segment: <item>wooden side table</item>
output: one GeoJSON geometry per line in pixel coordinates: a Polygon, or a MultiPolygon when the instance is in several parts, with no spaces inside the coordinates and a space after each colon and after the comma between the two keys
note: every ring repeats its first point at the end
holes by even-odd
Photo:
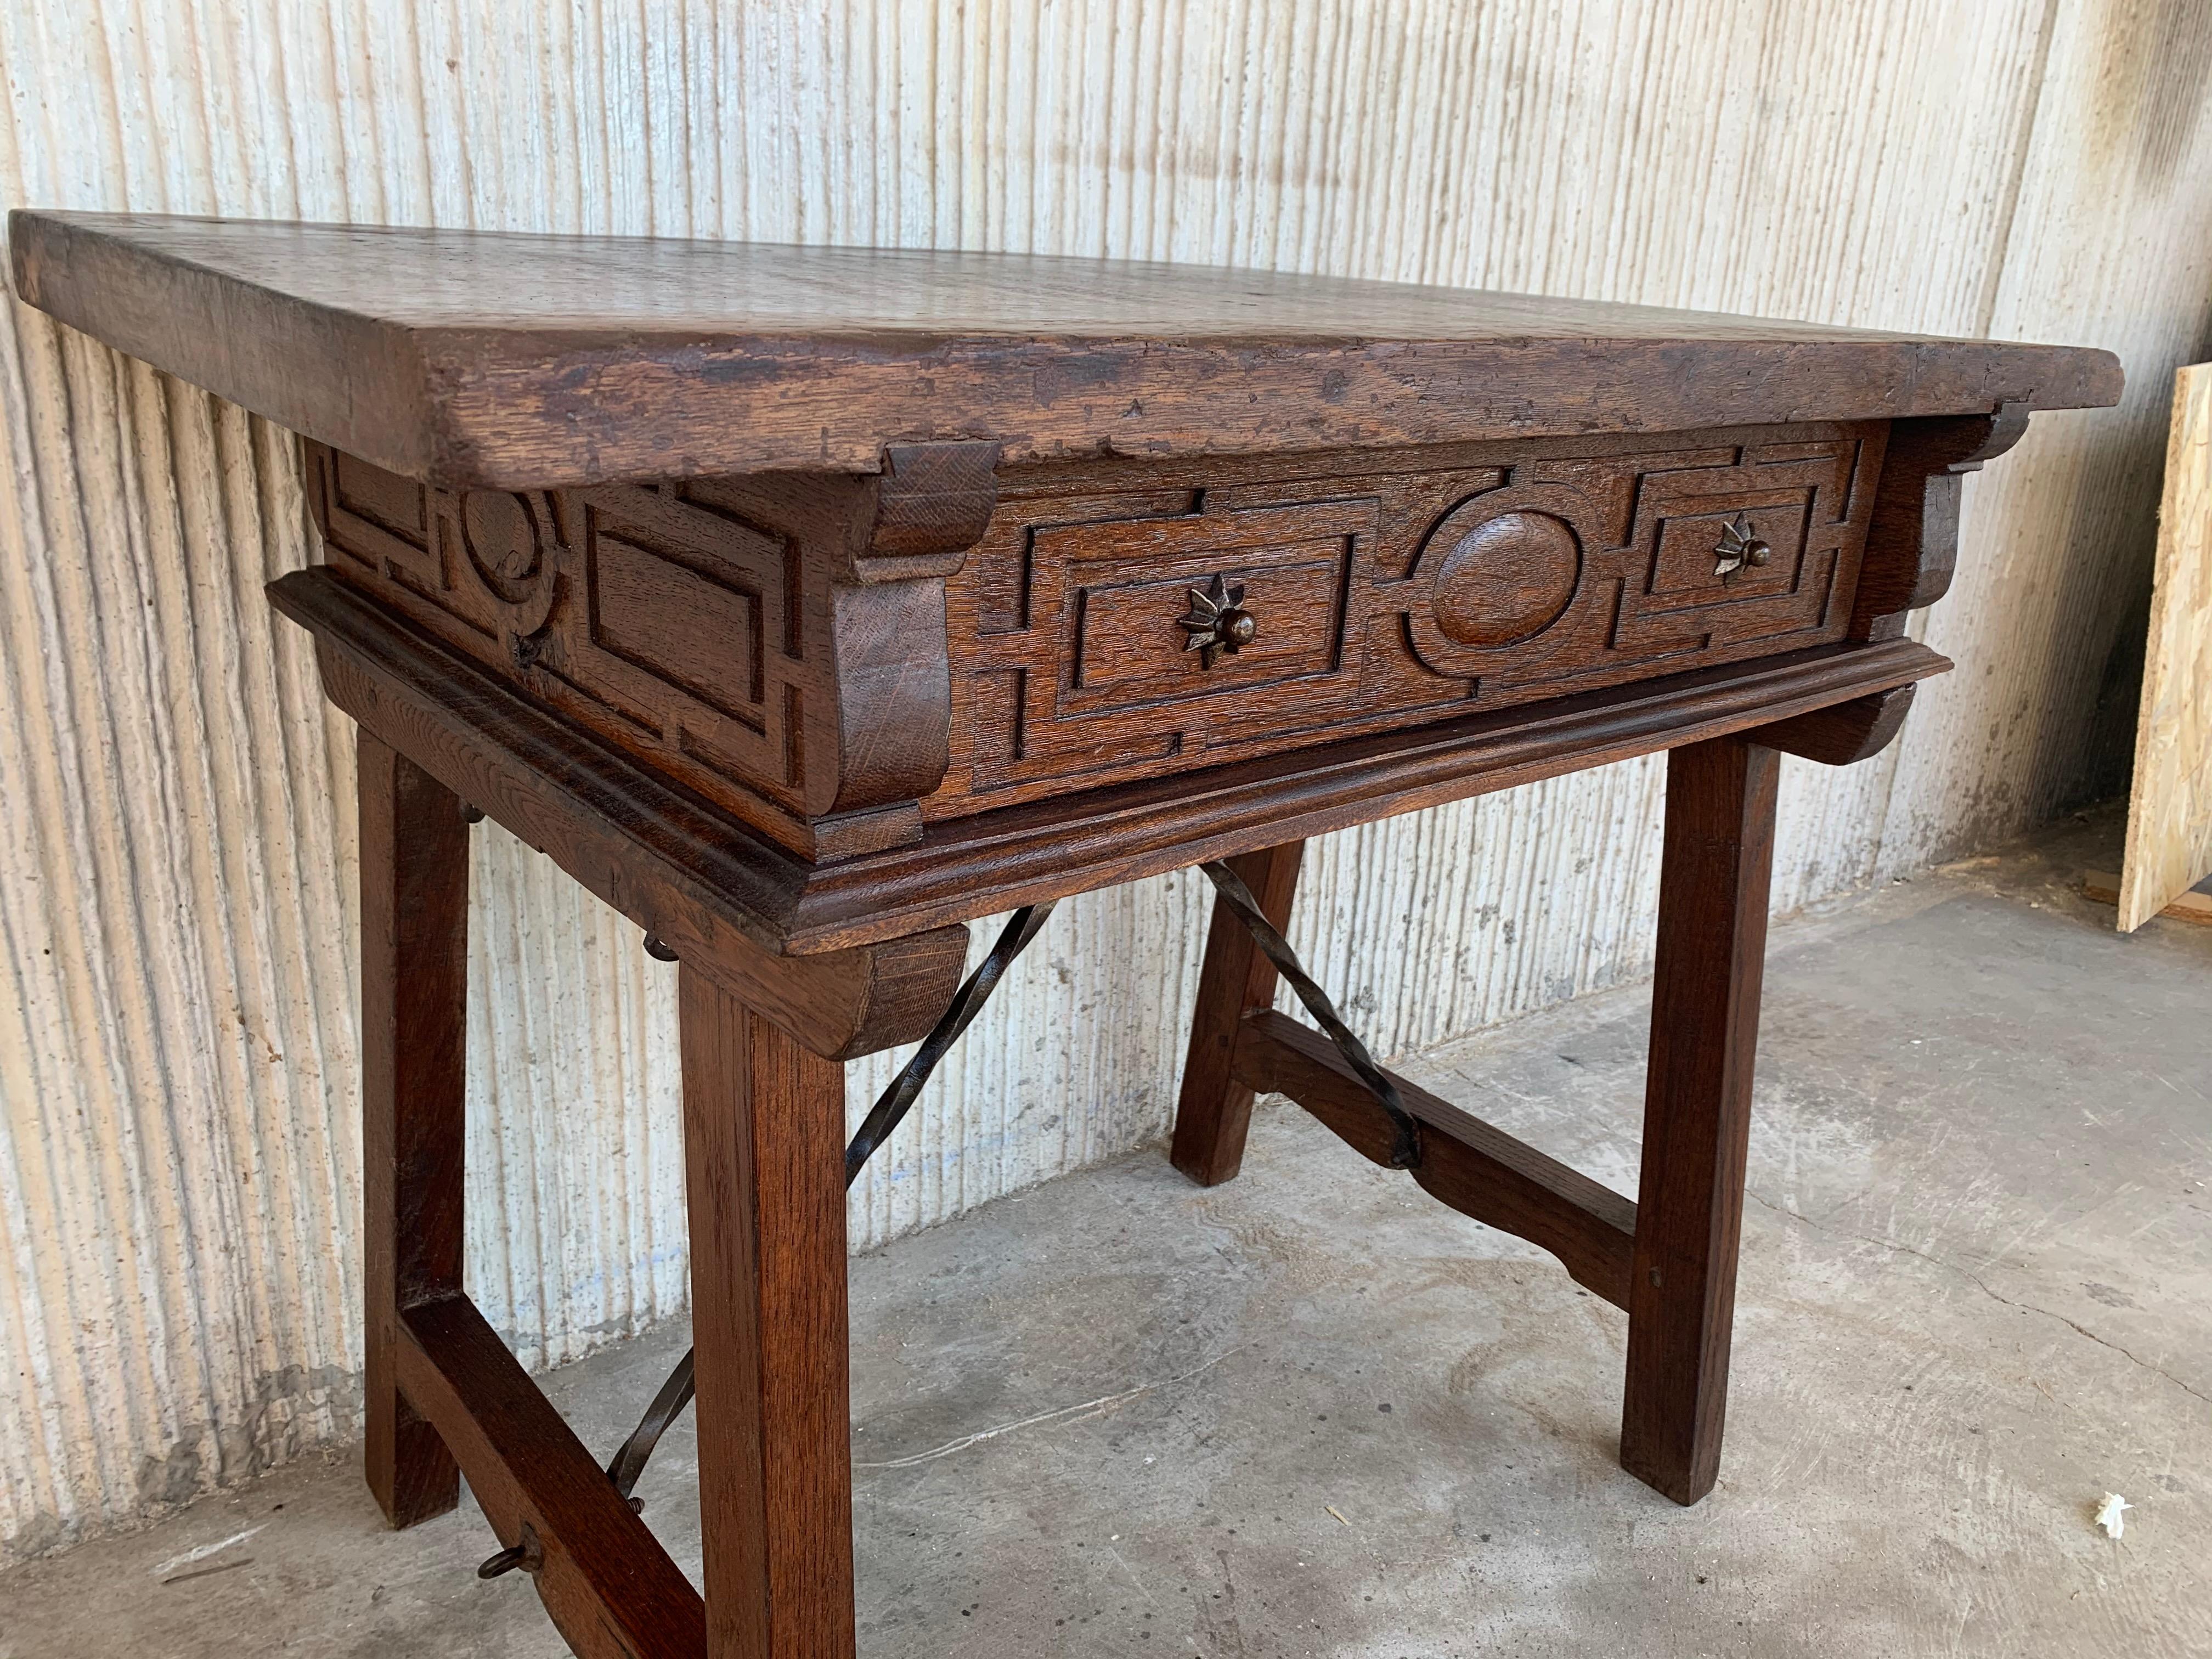
{"type": "Polygon", "coordinates": [[[1202,862],[1224,891],[1209,939],[1172,1157],[1202,1183],[1236,1174],[1255,1091],[1279,1091],[1451,1206],[1538,1243],[1629,1318],[1623,1466],[1684,1504],[1711,1488],[1720,1451],[1779,753],[1844,765],[1885,745],[1938,658],[1902,628],[1949,584],[1960,477],[2014,441],[2032,410],[2112,404],[2121,378],[2109,354],[1316,278],[1090,261],[16,212],[14,279],[32,305],[295,430],[326,562],[271,584],[272,602],[313,633],[327,694],[360,723],[369,1483],[395,1526],[451,1508],[464,1469],[501,1543],[579,1655],[850,1656],[854,1650],[841,1062],[959,1026],[982,991],[959,986],[970,918],[1202,862]],[[552,1409],[460,1290],[467,824],[495,817],[639,925],[679,966],[705,1577],[703,1599],[552,1409]],[[1639,1200],[1627,1200],[1271,1009],[1304,839],[1398,812],[1659,750],[1669,756],[1656,998],[1639,1200]]]}

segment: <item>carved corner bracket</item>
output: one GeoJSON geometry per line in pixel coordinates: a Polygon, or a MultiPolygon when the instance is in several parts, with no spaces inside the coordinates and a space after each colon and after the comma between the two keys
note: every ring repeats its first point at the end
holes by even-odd
{"type": "Polygon", "coordinates": [[[817,822],[816,857],[838,857],[910,842],[921,834],[917,801],[941,784],[950,763],[951,704],[945,585],[984,534],[997,504],[998,444],[988,441],[885,445],[879,471],[871,475],[781,474],[717,482],[725,501],[796,549],[805,570],[805,586],[826,615],[827,678],[808,724],[836,758],[833,791],[809,793],[822,819],[838,821],[838,833],[825,839],[817,822]]]}
{"type": "Polygon", "coordinates": [[[1875,501],[1849,635],[1860,641],[1899,638],[1908,613],[1937,601],[1948,590],[1955,571],[1961,479],[2015,445],[2026,429],[2030,410],[2026,404],[2007,402],[1990,416],[1904,420],[1894,422],[1875,501]]]}
{"type": "Polygon", "coordinates": [[[853,557],[854,579],[864,583],[949,577],[959,570],[967,555],[983,535],[998,500],[996,471],[1000,447],[994,441],[885,446],[881,471],[872,480],[872,513],[866,522],[865,538],[853,557]]]}
{"type": "Polygon", "coordinates": [[[1819,708],[1749,732],[1750,740],[1820,763],[1833,766],[1850,765],[1881,752],[1895,738],[1912,704],[1917,687],[1909,684],[1881,692],[1819,708]]]}

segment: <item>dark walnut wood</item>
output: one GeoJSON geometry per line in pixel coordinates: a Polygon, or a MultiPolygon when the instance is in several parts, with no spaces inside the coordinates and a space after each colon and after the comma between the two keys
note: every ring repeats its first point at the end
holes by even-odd
{"type": "Polygon", "coordinates": [[[367,1240],[366,1472],[373,1492],[393,1526],[408,1527],[456,1506],[461,1468],[502,1544],[529,1543],[532,1574],[550,1614],[575,1651],[592,1659],[704,1651],[701,1599],[462,1292],[468,831],[461,799],[428,774],[364,732],[358,751],[364,952],[364,1215],[367,1240]]]}
{"type": "Polygon", "coordinates": [[[799,468],[874,472],[884,442],[993,438],[1010,461],[1115,453],[1214,454],[1612,431],[1665,432],[1796,417],[1867,420],[2112,403],[2121,381],[2106,352],[1893,335],[1745,318],[1284,274],[1038,257],[271,223],[16,210],[9,222],[17,292],[71,324],[333,447],[442,487],[511,489],[799,468]]]}
{"type": "Polygon", "coordinates": [[[1487,710],[1843,639],[1882,466],[1884,425],[1803,425],[1694,434],[1664,450],[1592,439],[1383,453],[1352,477],[1308,462],[1034,470],[1000,501],[987,445],[896,447],[891,472],[860,480],[781,476],[518,494],[439,491],[318,446],[309,449],[310,496],[337,574],[568,719],[705,796],[786,848],[823,863],[919,840],[928,820],[1487,710]],[[1218,654],[1188,650],[1190,595],[1218,583],[1237,590],[1250,637],[1218,654]],[[1729,537],[1749,537],[1758,563],[1729,560],[1729,537]]]}
{"type": "MultiPolygon", "coordinates": [[[[1632,1247],[1637,1230],[1637,1206],[1629,1200],[1394,1074],[1405,1108],[1422,1127],[1423,1160],[1408,1173],[1431,1195],[1462,1213],[1529,1240],[1558,1256],[1573,1278],[1617,1306],[1629,1307],[1632,1247]]],[[[1282,1094],[1303,1107],[1372,1163],[1389,1168],[1395,1131],[1376,1097],[1325,1036],[1271,1009],[1259,1006],[1240,1020],[1232,1073],[1247,1087],[1282,1094]]]]}
{"type": "Polygon", "coordinates": [[[362,601],[344,584],[316,571],[296,573],[271,586],[278,608],[315,630],[326,694],[370,732],[418,757],[423,770],[541,852],[699,971],[712,975],[825,1056],[848,1059],[926,1036],[959,981],[968,945],[965,926],[924,923],[872,942],[786,958],[779,921],[802,892],[806,868],[702,801],[583,734],[362,601]]]}
{"type": "Polygon", "coordinates": [[[1894,638],[1902,633],[1909,611],[1933,604],[1948,592],[1954,571],[1963,477],[2013,447],[2025,433],[2029,410],[2025,404],[2007,402],[1990,416],[1901,422],[1893,428],[1894,453],[1881,477],[1869,536],[1864,573],[1856,594],[1850,635],[1858,639],[1894,638]]]}
{"type": "Polygon", "coordinates": [[[411,1306],[404,1315],[399,1372],[404,1384],[459,1456],[471,1489],[500,1544],[527,1551],[523,1566],[557,1629],[580,1659],[629,1659],[708,1654],[702,1598],[469,1299],[457,1294],[411,1306]]]}
{"type": "Polygon", "coordinates": [[[1179,777],[1124,784],[965,817],[936,827],[920,842],[825,865],[810,865],[540,708],[520,692],[362,599],[350,586],[321,568],[283,577],[270,591],[279,609],[315,632],[326,692],[367,729],[408,748],[436,776],[800,1038],[814,1052],[843,1059],[921,1036],[957,982],[965,939],[956,920],[1094,889],[1688,743],[1883,694],[1948,668],[1948,659],[1911,641],[1821,647],[1389,733],[1345,739],[1179,777]]]}
{"type": "MultiPolygon", "coordinates": [[[[1537,1243],[1629,1318],[1621,1462],[1677,1502],[1697,1501],[1719,1468],[1779,755],[1848,765],[1894,738],[1921,680],[1950,665],[1904,632],[1952,580],[1961,477],[2017,441],[2031,410],[2113,403],[2121,379],[2110,354],[1274,274],[1008,256],[549,237],[17,211],[9,220],[15,285],[30,304],[295,430],[325,562],[271,584],[271,602],[313,633],[327,695],[361,725],[369,1479],[396,1525],[453,1505],[459,1468],[579,1654],[811,1659],[854,1653],[840,1061],[923,1036],[954,993],[975,917],[1224,857],[1285,924],[1307,837],[1638,755],[1670,755],[1644,1165],[1635,1202],[1399,1079],[1420,1145],[1408,1176],[1449,1207],[1537,1243]],[[540,850],[678,957],[702,1449],[702,1600],[460,1293],[466,881],[465,802],[540,850]]],[[[1202,1183],[1236,1175],[1258,1090],[1280,1091],[1378,1164],[1399,1148],[1392,1119],[1324,1038],[1272,1009],[1276,970],[1218,907],[1208,940],[1171,1156],[1202,1183]]]]}
{"type": "Polygon", "coordinates": [[[390,1524],[403,1528],[453,1508],[459,1501],[459,1470],[443,1440],[401,1384],[401,1321],[406,1306],[460,1293],[464,1258],[465,1125],[469,831],[459,799],[414,763],[363,732],[357,757],[362,951],[362,1051],[366,1477],[390,1524]]]}
{"type": "Polygon", "coordinates": [[[1628,1303],[1629,1334],[1621,1450],[1623,1466],[1679,1504],[1692,1504],[1711,1490],[1717,1474],[1724,1412],[1774,831],[1778,752],[1739,737],[1680,747],[1669,757],[1643,1158],[1628,1303]]]}
{"type": "MultiPolygon", "coordinates": [[[[1270,1007],[1278,981],[1278,972],[1227,905],[1216,898],[1210,922],[1170,1155],[1174,1166],[1204,1187],[1233,1179],[1241,1164],[1255,1098],[1253,1088],[1236,1073],[1236,1052],[1245,1012],[1270,1007]]],[[[1279,932],[1287,927],[1304,843],[1296,841],[1234,857],[1228,862],[1279,932]]]]}
{"type": "Polygon", "coordinates": [[[1848,765],[1872,757],[1893,741],[1911,707],[1917,688],[1909,684],[1882,693],[1826,707],[1759,729],[1752,735],[1762,744],[1829,766],[1848,765]]]}
{"type": "Polygon", "coordinates": [[[307,450],[309,498],[335,570],[430,633],[529,691],[535,701],[723,805],[783,845],[822,860],[918,838],[922,821],[914,801],[936,789],[947,769],[951,708],[944,580],[988,525],[996,495],[991,445],[894,448],[881,476],[793,482],[772,477],[660,487],[457,495],[428,488],[316,445],[307,450]]]}
{"type": "Polygon", "coordinates": [[[703,1513],[718,1517],[702,1540],[712,1653],[775,1659],[852,1659],[854,1633],[842,1068],[811,1054],[705,975],[679,969],[686,1170],[690,1215],[701,1496],[703,1513]]]}
{"type": "Polygon", "coordinates": [[[1188,770],[1340,738],[1555,699],[1568,693],[1838,641],[1845,635],[1887,434],[1883,422],[1822,423],[1675,434],[1660,442],[1589,438],[1361,454],[1356,473],[1340,458],[1033,469],[1007,477],[992,525],[951,589],[953,733],[949,775],[921,807],[932,821],[1118,781],[1188,770]],[[1205,661],[1176,624],[1193,588],[1240,585],[1255,635],[1238,651],[1205,661]],[[1761,538],[1765,562],[1723,570],[1718,549],[1732,525],[1761,538]]]}
{"type": "Polygon", "coordinates": [[[11,218],[18,286],[31,301],[307,433],[310,491],[334,570],[557,713],[816,863],[917,842],[927,821],[1844,639],[1894,637],[1899,613],[1939,592],[1950,564],[1958,477],[2015,435],[2029,409],[2116,397],[2110,356],[1395,286],[1100,262],[22,213],[11,218]],[[1233,651],[1185,651],[1188,593],[1218,579],[1243,588],[1249,639],[1233,651]]]}

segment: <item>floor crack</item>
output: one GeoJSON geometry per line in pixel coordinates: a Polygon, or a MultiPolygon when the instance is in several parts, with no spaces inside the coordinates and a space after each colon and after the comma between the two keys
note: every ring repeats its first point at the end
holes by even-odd
{"type": "Polygon", "coordinates": [[[2080,1335],[2121,1356],[2199,1401],[2212,1406],[2211,1397],[2159,1366],[2062,1314],[2003,1296],[1972,1270],[1907,1244],[1833,1227],[1790,1206],[1767,1200],[1747,1187],[1746,1196],[1771,1212],[1828,1235],[1867,1243],[1890,1252],[1911,1255],[1963,1278],[1998,1304],[2062,1323],[2080,1335]]]}

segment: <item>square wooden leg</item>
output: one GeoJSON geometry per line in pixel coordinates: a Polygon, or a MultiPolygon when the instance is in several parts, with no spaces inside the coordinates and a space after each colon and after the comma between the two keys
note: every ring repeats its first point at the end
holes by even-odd
{"type": "Polygon", "coordinates": [[[401,1309],[459,1293],[462,1269],[465,1129],[465,1058],[469,830],[459,799],[426,773],[363,731],[359,739],[358,787],[362,898],[367,1479],[391,1524],[403,1528],[455,1507],[459,1494],[459,1471],[444,1442],[400,1390],[398,1374],[401,1309]]]}
{"type": "Polygon", "coordinates": [[[711,1659],[852,1659],[854,1645],[842,1066],[815,1056],[688,964],[678,970],[694,1315],[705,1599],[711,1659]]]}
{"type": "MultiPolygon", "coordinates": [[[[1170,1152],[1172,1164],[1200,1185],[1215,1186],[1233,1178],[1240,1166],[1255,1094],[1233,1075],[1234,1050],[1245,1011],[1271,1006],[1278,979],[1277,971],[1231,910],[1217,898],[1209,928],[1170,1152]]],[[[1228,861],[1279,931],[1287,927],[1304,843],[1301,841],[1235,857],[1228,861]]]]}
{"type": "Polygon", "coordinates": [[[1679,748],[1670,752],[1643,1159],[1630,1285],[1626,1382],[1620,1457],[1624,1468],[1680,1504],[1694,1504],[1715,1484],[1722,1443],[1768,903],[1779,757],[1776,750],[1733,737],[1679,748]]]}

